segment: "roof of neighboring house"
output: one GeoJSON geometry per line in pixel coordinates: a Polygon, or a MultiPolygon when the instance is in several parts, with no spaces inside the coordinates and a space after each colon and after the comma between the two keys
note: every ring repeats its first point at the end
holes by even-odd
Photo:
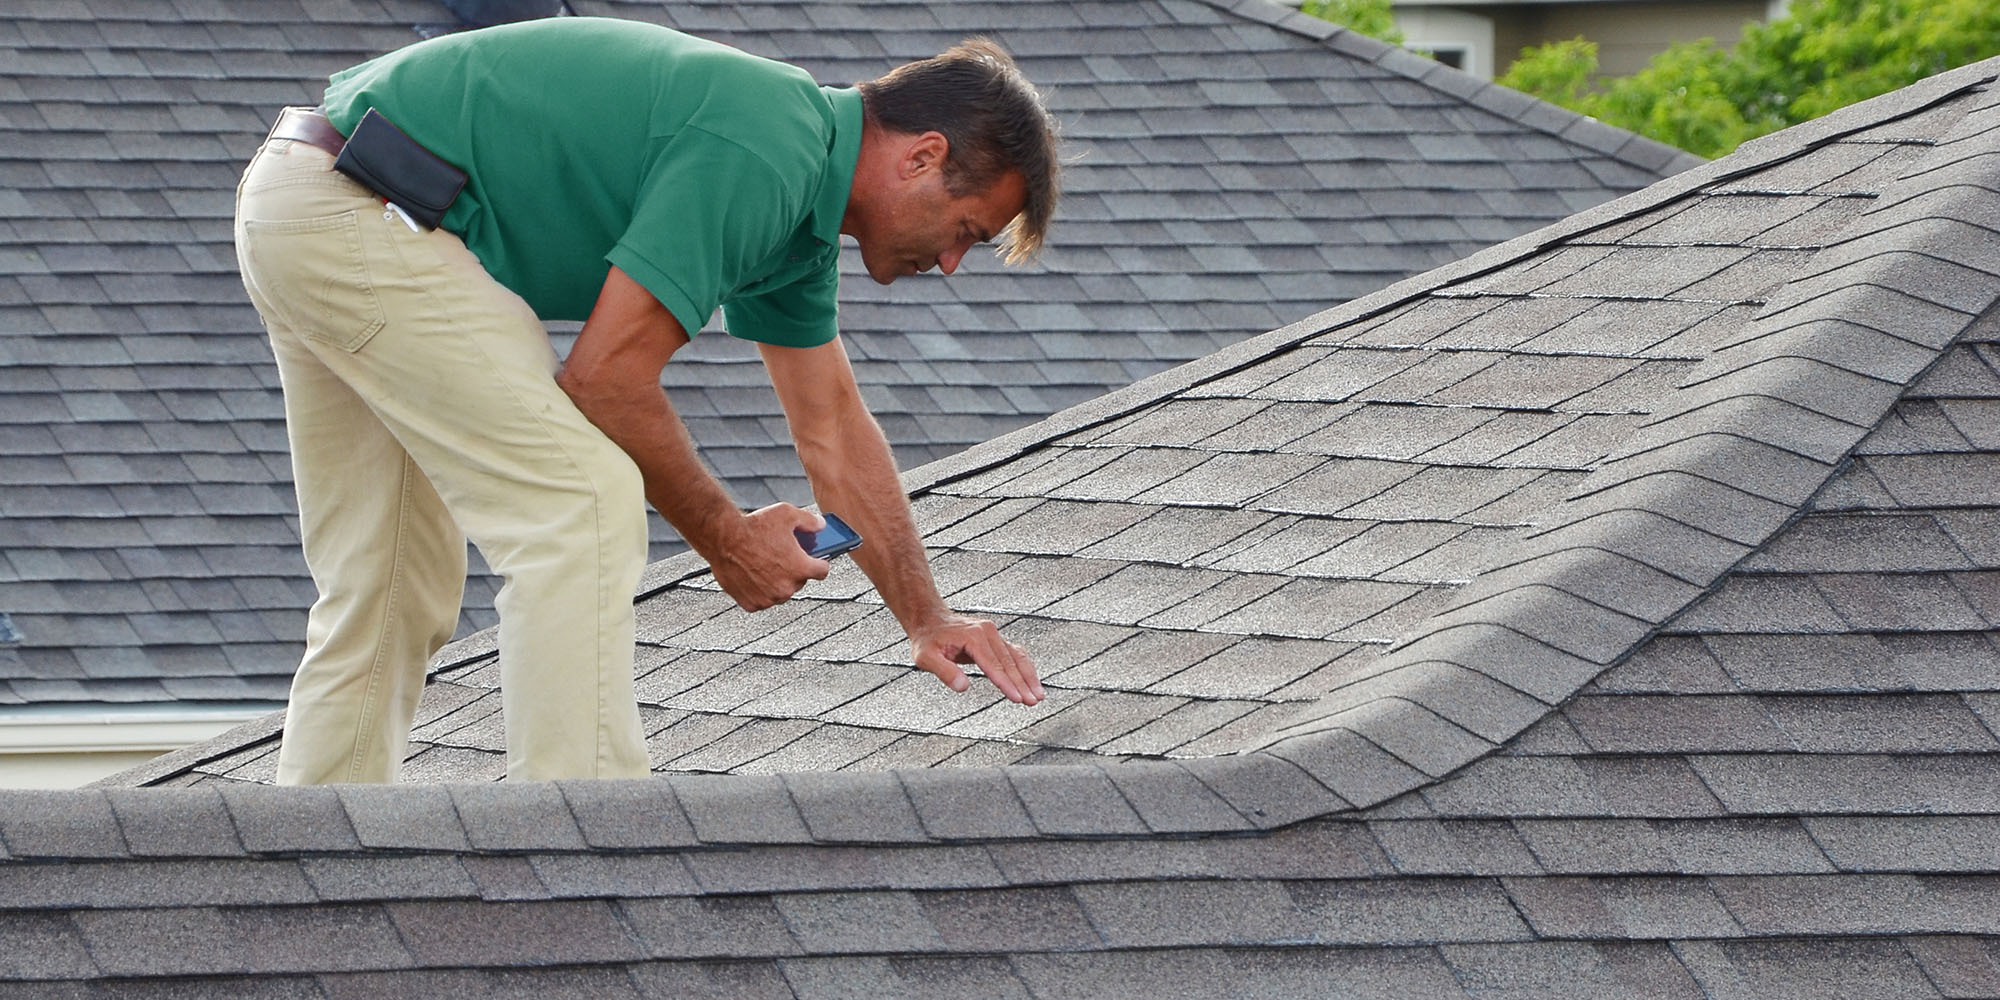
{"type": "Polygon", "coordinates": [[[412,777],[449,784],[304,789],[263,787],[269,723],[128,773],[123,782],[193,786],[0,794],[1,972],[51,994],[99,977],[138,997],[245,988],[257,995],[860,996],[1977,997],[2000,987],[2000,182],[2000,58],[1767,137],[1710,166],[1164,374],[912,474],[941,574],[959,602],[1000,612],[1043,658],[1051,701],[1031,711],[949,693],[871,651],[886,642],[858,585],[840,579],[769,616],[727,612],[686,557],[656,566],[644,612],[644,688],[662,766],[737,771],[622,782],[491,783],[492,681],[478,642],[460,643],[427,693],[412,777]]]}
{"type": "MultiPolygon", "coordinates": [[[[1263,1],[1011,0],[589,3],[583,12],[659,20],[806,67],[829,83],[863,79],[979,32],[997,37],[1048,92],[1076,155],[1052,244],[1040,265],[1009,270],[979,258],[947,282],[926,277],[879,288],[849,259],[842,321],[866,394],[907,466],[942,456],[1101,393],[1642,186],[1697,160],[1263,1]]],[[[0,704],[282,698],[314,592],[298,549],[277,379],[260,328],[236,278],[229,223],[234,182],[278,106],[314,103],[327,73],[415,39],[410,24],[445,20],[444,8],[418,0],[311,2],[69,0],[18,5],[0,17],[0,450],[0,603],[25,633],[18,666],[0,667],[0,704]]],[[[741,502],[808,499],[776,403],[748,347],[711,335],[681,353],[666,375],[676,406],[741,502]]],[[[494,579],[478,576],[467,595],[468,622],[490,625],[494,579]]],[[[662,556],[672,539],[655,521],[662,556]]]]}

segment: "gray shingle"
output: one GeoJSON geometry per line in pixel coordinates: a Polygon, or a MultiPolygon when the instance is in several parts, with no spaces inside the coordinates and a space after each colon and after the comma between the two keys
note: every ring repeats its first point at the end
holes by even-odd
{"type": "Polygon", "coordinates": [[[1847,624],[1810,580],[1803,577],[1735,576],[1672,621],[1673,630],[1688,632],[1761,632],[1765,633],[1838,632],[1847,630],[1847,624]]]}
{"type": "Polygon", "coordinates": [[[1423,789],[1422,798],[1441,816],[1457,818],[1528,817],[1610,817],[1703,818],[1729,813],[1754,814],[1768,810],[1743,810],[1719,790],[1714,791],[1705,763],[1728,758],[1699,758],[1695,764],[1676,758],[1548,758],[1495,756],[1478,761],[1444,781],[1423,789]]]}
{"type": "Polygon", "coordinates": [[[1230,806],[1183,769],[1172,763],[1133,762],[1104,771],[1125,801],[1153,832],[1164,833],[1249,829],[1250,825],[1230,806]]]}
{"type": "Polygon", "coordinates": [[[545,896],[556,898],[582,898],[619,896],[645,898],[669,895],[692,895],[699,891],[692,874],[679,856],[666,854],[625,855],[621,854],[601,855],[539,855],[529,859],[535,879],[543,887],[545,896]]]}
{"type": "Polygon", "coordinates": [[[658,958],[727,957],[798,954],[800,950],[771,900],[766,897],[742,897],[734,898],[686,898],[625,901],[620,907],[649,954],[658,958]]]}
{"type": "Polygon", "coordinates": [[[1658,753],[1782,751],[1796,748],[1769,716],[1765,705],[1753,698],[1677,694],[1657,696],[1583,697],[1565,707],[1564,714],[1594,751],[1609,753],[1658,753]]]}
{"type": "Polygon", "coordinates": [[[1482,996],[1503,997],[1582,998],[1615,995],[1652,1000],[1691,1000],[1704,996],[1667,943],[1539,942],[1490,945],[1445,945],[1439,950],[1469,992],[1482,996]]]}
{"type": "Polygon", "coordinates": [[[551,782],[511,782],[502,784],[451,786],[451,799],[465,827],[468,839],[475,850],[581,849],[586,845],[566,802],[563,791],[551,782]]]}
{"type": "Polygon", "coordinates": [[[412,960],[385,912],[374,905],[267,908],[221,910],[222,942],[245,961],[252,972],[273,973],[321,969],[361,969],[406,968],[412,960]]]}
{"type": "Polygon", "coordinates": [[[393,786],[341,785],[336,790],[360,843],[368,848],[398,848],[424,850],[466,850],[470,845],[449,791],[442,787],[431,786],[397,787],[393,786]]]}
{"type": "Polygon", "coordinates": [[[1499,886],[1487,880],[1405,878],[1393,880],[1320,880],[1291,882],[1286,887],[1294,902],[1318,924],[1316,938],[1332,943],[1357,944],[1392,944],[1416,941],[1501,941],[1526,939],[1531,932],[1499,886]]]}
{"type": "Polygon", "coordinates": [[[600,901],[566,901],[495,904],[457,900],[386,904],[401,939],[417,962],[427,965],[479,966],[619,961],[635,961],[645,954],[627,931],[610,904],[600,901]]]}
{"type": "Polygon", "coordinates": [[[105,792],[20,791],[15,805],[0,822],[0,838],[11,855],[18,858],[125,858],[132,851],[123,838],[109,799],[105,792]]]}
{"type": "Polygon", "coordinates": [[[1809,874],[1831,870],[1824,850],[1825,839],[1809,832],[1798,820],[1786,818],[1769,820],[1743,819],[1656,821],[1652,823],[1677,872],[1685,874],[1759,874],[1764,873],[1809,874]]]}
{"type": "Polygon", "coordinates": [[[801,1000],[915,1000],[926,997],[977,994],[1003,1000],[1029,1000],[1029,995],[1003,959],[992,957],[966,958],[846,958],[786,959],[782,964],[786,980],[801,1000]]]}
{"type": "Polygon", "coordinates": [[[1461,990],[1449,971],[1430,949],[1328,949],[1246,948],[1029,955],[1016,958],[1013,967],[1037,998],[1052,1000],[1084,1000],[1102,996],[1227,995],[1308,996],[1323,990],[1328,982],[1339,982],[1358,1000],[1386,1000],[1393,997],[1449,996],[1461,990]]]}
{"type": "Polygon", "coordinates": [[[956,951],[989,951],[996,942],[1007,941],[1009,949],[1016,952],[1095,949],[1105,943],[1069,888],[1055,887],[924,893],[915,897],[946,948],[956,951]]]}
{"type": "Polygon", "coordinates": [[[776,776],[748,775],[718,776],[688,775],[671,778],[669,785],[691,823],[698,840],[707,843],[793,843],[812,839],[786,787],[776,776]]]}
{"type": "Polygon", "coordinates": [[[360,1000],[398,989],[410,990],[435,1000],[475,1000],[479,998],[524,998],[573,995],[635,1000],[641,996],[626,977],[627,969],[614,967],[609,969],[573,969],[463,970],[383,973],[354,973],[315,976],[310,996],[339,1000],[360,1000]]]}
{"type": "Polygon", "coordinates": [[[945,943],[914,897],[906,892],[861,892],[784,895],[775,898],[776,907],[799,944],[809,953],[903,953],[942,950],[945,943]]]}
{"type": "Polygon", "coordinates": [[[1538,935],[1546,937],[1638,939],[1736,937],[1744,933],[1705,880],[1686,878],[1503,878],[1507,894],[1538,935]]]}
{"type": "Polygon", "coordinates": [[[0,976],[10,981],[85,978],[92,976],[97,969],[77,928],[63,914],[39,914],[14,912],[0,915],[0,976]]]}
{"type": "Polygon", "coordinates": [[[1819,515],[1806,518],[1789,528],[1745,564],[1746,569],[1788,572],[1835,572],[1880,569],[1917,571],[1960,568],[1967,565],[1965,556],[1935,518],[1922,516],[1889,516],[1819,515]]]}
{"type": "Polygon", "coordinates": [[[928,839],[898,777],[892,773],[848,773],[844,774],[787,774],[782,778],[814,839],[823,842],[918,842],[928,839]]]}
{"type": "Polygon", "coordinates": [[[1975,938],[1939,937],[1905,938],[1909,953],[1917,962],[1928,980],[1945,996],[1972,996],[1991,991],[2000,985],[2000,964],[1996,963],[1991,943],[1975,938]]]}
{"type": "Polygon", "coordinates": [[[1984,672],[2000,664],[2000,653],[1977,635],[1934,634],[1930,635],[1735,636],[1711,635],[1702,640],[1705,648],[1712,651],[1732,682],[1749,691],[1838,694],[1860,690],[1894,689],[1953,692],[1984,687],[1984,672]]]}
{"type": "Polygon", "coordinates": [[[179,909],[175,910],[120,910],[79,913],[72,918],[86,946],[90,949],[102,974],[117,976],[232,973],[247,973],[253,957],[244,953],[230,937],[218,911],[211,909],[179,909]],[[120,947],[123,942],[145,940],[152,946],[146,948],[120,947]]]}
{"type": "Polygon", "coordinates": [[[1407,875],[1539,875],[1544,871],[1512,824],[1503,821],[1399,819],[1371,821],[1369,828],[1392,860],[1397,872],[1407,875]]]}
{"type": "Polygon", "coordinates": [[[306,858],[299,864],[313,891],[323,900],[382,901],[439,898],[444,899],[477,897],[479,890],[458,858],[447,856],[414,855],[360,858],[306,858]]]}
{"type": "Polygon", "coordinates": [[[695,843],[694,831],[674,799],[656,782],[649,779],[623,782],[576,781],[560,783],[560,788],[585,841],[595,848],[635,848],[688,846],[695,843]]]}
{"type": "Polygon", "coordinates": [[[1340,798],[1295,765],[1267,754],[1247,754],[1227,757],[1206,757],[1186,761],[1181,765],[1252,823],[1267,829],[1349,808],[1351,804],[1340,798]]]}
{"type": "Polygon", "coordinates": [[[551,898],[550,890],[542,881],[528,858],[514,855],[493,856],[487,855],[474,855],[461,858],[462,866],[478,888],[479,899],[494,903],[527,900],[545,900],[551,898]]]}
{"type": "Polygon", "coordinates": [[[1720,755],[1693,759],[1692,766],[1729,811],[1741,815],[1862,812],[1905,813],[1980,813],[1990,811],[2000,800],[2000,776],[1994,775],[1984,755],[1924,756],[1797,754],[1793,755],[1720,755]]]}
{"type": "Polygon", "coordinates": [[[1519,820],[1514,826],[1541,865],[1549,874],[1669,874],[1677,871],[1652,823],[1641,820],[1608,819],[1604,820],[1519,820]]]}
{"type": "Polygon", "coordinates": [[[1838,615],[1858,631],[1957,631],[1983,628],[1988,622],[1945,577],[1931,574],[1818,574],[1811,581],[1838,615]]]}
{"type": "Polygon", "coordinates": [[[1330,729],[1274,743],[1265,750],[1302,768],[1343,799],[1359,806],[1372,805],[1424,784],[1428,777],[1361,735],[1347,729],[1330,729]]]}
{"type": "Polygon", "coordinates": [[[1873,696],[1778,698],[1761,699],[1774,723],[1786,734],[1795,748],[1810,751],[1844,753],[1911,753],[1992,752],[2000,749],[1990,733],[1960,699],[1946,696],[1884,695],[1873,696]]]}
{"type": "Polygon", "coordinates": [[[1710,880],[1715,891],[1747,930],[1758,935],[1823,936],[1892,933],[1954,933],[1991,934],[2000,917],[1991,905],[1995,886],[1991,877],[1887,875],[1727,877],[1710,880]]]}
{"type": "Polygon", "coordinates": [[[795,1000],[795,995],[773,962],[681,962],[653,963],[626,968],[630,979],[646,998],[665,997],[684,998],[688,1000],[795,1000]]]}
{"type": "Polygon", "coordinates": [[[204,856],[225,857],[242,856],[244,851],[221,794],[213,789],[187,788],[141,792],[131,789],[109,789],[105,792],[127,844],[134,856],[204,856]]]}
{"type": "Polygon", "coordinates": [[[962,888],[1000,884],[1001,877],[993,861],[981,847],[966,845],[909,847],[882,846],[850,847],[791,845],[742,850],[696,852],[684,856],[704,891],[725,894],[780,891],[847,891],[861,889],[932,888],[962,888]]]}
{"type": "Polygon", "coordinates": [[[929,835],[943,839],[976,839],[1032,836],[1036,830],[1013,783],[998,769],[914,771],[903,774],[905,788],[929,835]]]}
{"type": "Polygon", "coordinates": [[[1146,827],[1101,768],[1086,766],[1025,767],[1010,769],[1006,773],[1035,827],[1044,835],[1057,836],[1102,835],[1145,832],[1146,827]]]}
{"type": "Polygon", "coordinates": [[[1157,948],[1166,946],[1246,944],[1274,940],[1311,940],[1315,925],[1288,894],[1284,883],[1273,881],[1168,881],[1164,882],[1127,882],[1076,886],[1072,890],[1092,925],[1113,948],[1157,948]]]}
{"type": "Polygon", "coordinates": [[[1913,871],[1950,872],[1983,872],[1995,869],[1992,858],[1996,851],[1989,817],[1961,816],[1915,816],[1849,817],[1813,817],[1804,821],[1813,838],[1841,870],[1873,872],[1913,871]]]}

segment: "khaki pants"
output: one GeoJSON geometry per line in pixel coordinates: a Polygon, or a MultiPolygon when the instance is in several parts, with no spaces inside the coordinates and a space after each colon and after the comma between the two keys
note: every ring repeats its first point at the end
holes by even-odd
{"type": "Polygon", "coordinates": [[[502,697],[510,778],[631,777],[649,771],[633,693],[633,593],[647,553],[642,484],[632,460],[586,420],[553,380],[558,364],[544,328],[523,300],[493,281],[459,239],[445,231],[414,233],[366,189],[331,169],[331,157],[311,145],[274,139],[252,160],[238,193],[236,239],[243,281],[269,332],[283,388],[305,555],[319,594],[309,616],[306,651],[293,684],[277,774],[281,783],[392,782],[403,759],[428,660],[452,633],[463,591],[467,534],[505,581],[498,597],[502,697]]]}

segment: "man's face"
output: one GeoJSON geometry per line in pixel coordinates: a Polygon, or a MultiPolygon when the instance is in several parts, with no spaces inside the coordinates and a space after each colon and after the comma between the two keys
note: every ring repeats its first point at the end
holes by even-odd
{"type": "Polygon", "coordinates": [[[947,275],[953,273],[971,247],[988,242],[1024,209],[1026,183],[1018,171],[1008,171],[987,189],[955,197],[946,189],[941,169],[929,169],[907,178],[857,238],[866,270],[874,280],[885,285],[903,276],[937,268],[947,275]]]}

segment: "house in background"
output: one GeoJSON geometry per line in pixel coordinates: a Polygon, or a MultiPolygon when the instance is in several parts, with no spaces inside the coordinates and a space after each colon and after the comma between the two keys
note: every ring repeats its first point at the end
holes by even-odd
{"type": "Polygon", "coordinates": [[[660,778],[624,782],[494,783],[491,651],[466,642],[426,694],[412,786],[265,787],[274,721],[171,756],[99,790],[0,794],[0,975],[35,997],[533,996],[538,998],[1293,997],[1979,998],[2000,995],[2000,254],[2000,58],[1750,143],[1732,156],[912,472],[926,534],[957,600],[1001,614],[1042,655],[1051,700],[1036,710],[949,692],[889,656],[880,608],[845,574],[774,616],[735,612],[685,556],[656,567],[639,650],[660,778]]]}
{"type": "Polygon", "coordinates": [[[1485,80],[1503,74],[1525,48],[1580,37],[1598,43],[1599,71],[1607,76],[1627,76],[1644,68],[1651,59],[1674,44],[1708,38],[1725,47],[1736,44],[1747,24],[1783,18],[1790,0],[1396,0],[1393,15],[1409,49],[1430,52],[1441,61],[1485,80]]]}
{"type": "MultiPolygon", "coordinates": [[[[299,554],[278,387],[261,329],[236,277],[229,222],[236,178],[279,106],[315,103],[328,73],[414,40],[413,26],[448,19],[432,0],[358,0],[334,4],[105,0],[89,4],[17,4],[0,16],[0,449],[0,606],[21,637],[0,660],[0,783],[74,782],[49,754],[153,753],[269,711],[284,698],[313,591],[299,554]]],[[[799,62],[827,83],[864,79],[978,33],[995,36],[1048,91],[1076,154],[1051,248],[1038,266],[1013,269],[974,259],[957,275],[873,286],[850,259],[842,321],[863,389],[907,467],[944,456],[1110,390],[1650,183],[1698,160],[1260,0],[960,0],[682,0],[669,4],[591,0],[579,12],[661,21],[765,55],[799,62]]],[[[755,352],[712,334],[680,353],[665,378],[708,461],[747,506],[808,496],[755,352]]],[[[465,630],[490,624],[494,579],[480,574],[468,588],[465,630]]],[[[656,520],[657,556],[679,548],[656,520]]]]}

